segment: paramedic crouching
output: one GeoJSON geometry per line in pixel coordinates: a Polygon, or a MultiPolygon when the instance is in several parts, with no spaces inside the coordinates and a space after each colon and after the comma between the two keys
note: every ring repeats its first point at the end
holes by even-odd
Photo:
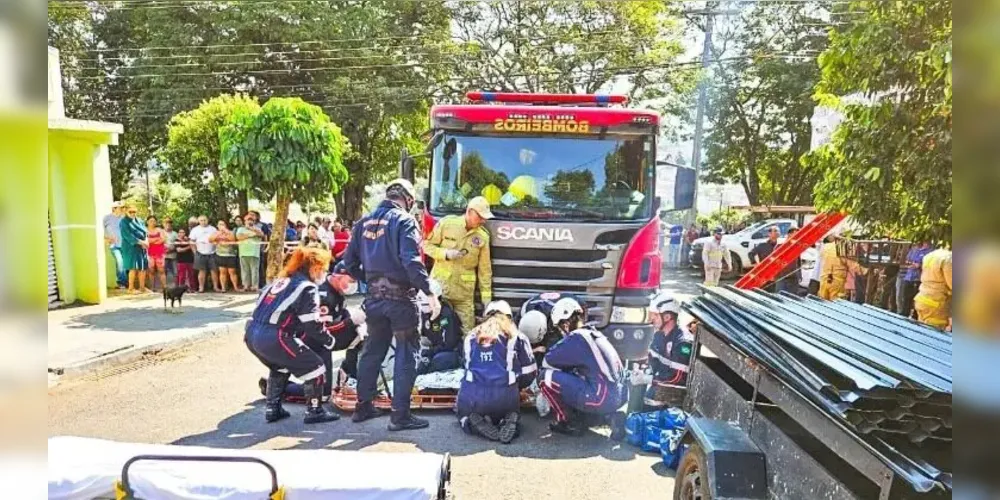
{"type": "Polygon", "coordinates": [[[431,291],[427,271],[420,257],[420,234],[416,221],[410,213],[415,201],[415,191],[411,183],[403,178],[389,182],[386,191],[386,199],[372,212],[357,222],[343,260],[346,271],[355,279],[368,283],[368,291],[364,303],[369,335],[360,354],[358,373],[358,402],[352,418],[355,423],[381,416],[382,412],[375,408],[374,401],[379,370],[393,339],[396,343],[391,417],[388,429],[393,431],[426,428],[429,422],[413,416],[410,412],[410,396],[416,376],[415,355],[419,349],[418,336],[419,309],[416,300],[417,291],[421,291],[427,296],[432,309],[440,309],[440,304],[431,291]]]}
{"type": "Polygon", "coordinates": [[[531,353],[529,341],[520,334],[513,322],[511,307],[504,301],[496,301],[487,305],[484,314],[484,322],[473,330],[464,341],[465,365],[466,370],[457,399],[457,413],[463,430],[470,434],[477,434],[488,439],[506,444],[511,442],[518,433],[520,389],[529,386],[534,379],[537,368],[531,353]]]}
{"type": "Polygon", "coordinates": [[[595,415],[608,418],[612,431],[612,439],[618,440],[623,437],[625,415],[617,410],[628,401],[628,391],[623,364],[614,348],[602,333],[584,325],[583,308],[574,299],[564,298],[555,303],[552,312],[552,321],[563,332],[564,338],[549,350],[545,356],[540,376],[541,393],[551,404],[556,421],[550,425],[551,431],[571,435],[581,435],[586,425],[584,414],[595,415]]]}
{"type": "Polygon", "coordinates": [[[311,343],[318,343],[321,349],[330,349],[336,341],[320,324],[320,300],[316,283],[324,278],[331,257],[329,252],[320,249],[298,248],[291,256],[279,276],[263,290],[246,328],[245,342],[249,350],[270,370],[266,386],[265,418],[267,422],[274,422],[291,416],[282,407],[282,400],[289,377],[293,374],[303,382],[306,401],[305,423],[310,424],[338,420],[339,416],[323,406],[323,389],[328,368],[323,358],[307,345],[303,338],[309,338],[311,343]]]}

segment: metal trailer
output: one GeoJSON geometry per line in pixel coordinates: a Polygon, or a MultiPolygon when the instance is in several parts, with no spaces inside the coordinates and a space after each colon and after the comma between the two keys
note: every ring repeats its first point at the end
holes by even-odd
{"type": "Polygon", "coordinates": [[[840,423],[831,418],[799,392],[776,377],[752,358],[732,347],[707,328],[699,326],[688,386],[687,410],[692,413],[684,440],[690,447],[677,469],[674,500],[747,498],[806,499],[865,499],[913,498],[917,496],[871,448],[840,423]]]}

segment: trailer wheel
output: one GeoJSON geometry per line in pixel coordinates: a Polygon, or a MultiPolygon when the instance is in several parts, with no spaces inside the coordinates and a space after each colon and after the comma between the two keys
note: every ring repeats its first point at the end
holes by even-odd
{"type": "Polygon", "coordinates": [[[693,443],[683,456],[677,469],[675,477],[674,500],[711,500],[712,496],[710,491],[707,462],[704,451],[697,443],[693,443]]]}

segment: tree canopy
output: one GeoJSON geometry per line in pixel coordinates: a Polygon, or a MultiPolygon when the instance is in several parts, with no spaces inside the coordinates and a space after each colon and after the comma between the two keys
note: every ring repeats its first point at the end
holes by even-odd
{"type": "Polygon", "coordinates": [[[343,161],[350,145],[339,129],[319,107],[307,103],[297,98],[272,98],[258,110],[248,107],[238,107],[220,131],[222,176],[237,188],[249,190],[254,197],[261,200],[277,199],[276,217],[270,245],[268,277],[276,275],[282,263],[281,253],[290,202],[308,203],[331,192],[336,193],[349,178],[343,161]]]}
{"type": "Polygon", "coordinates": [[[952,38],[951,1],[933,2],[852,1],[842,7],[854,16],[848,24],[833,31],[829,47],[820,58],[822,77],[817,87],[817,96],[820,102],[841,110],[846,117],[834,134],[831,143],[811,155],[808,161],[826,171],[825,177],[815,188],[817,206],[824,210],[842,210],[875,231],[901,238],[950,242],[952,229],[952,38]]]}
{"type": "MultiPolygon", "coordinates": [[[[220,167],[221,151],[219,133],[230,117],[238,113],[253,115],[261,109],[257,100],[245,95],[230,95],[226,94],[207,100],[194,110],[182,112],[173,117],[167,127],[167,143],[160,151],[158,157],[165,167],[163,176],[164,180],[188,187],[192,193],[188,206],[191,213],[204,213],[228,220],[231,206],[237,203],[236,191],[221,174],[220,167]],[[195,179],[200,182],[190,182],[195,179]]],[[[242,205],[240,213],[245,213],[247,207],[242,205]]]]}
{"type": "Polygon", "coordinates": [[[751,205],[812,205],[812,186],[822,177],[822,171],[814,165],[805,165],[800,160],[810,151],[812,134],[811,118],[815,107],[813,93],[820,76],[816,58],[826,46],[828,38],[822,18],[825,11],[819,2],[797,2],[793,3],[758,3],[738,17],[729,28],[715,48],[715,58],[721,63],[714,66],[715,84],[709,95],[708,119],[713,125],[706,139],[706,181],[718,183],[734,183],[742,186],[751,205]]]}

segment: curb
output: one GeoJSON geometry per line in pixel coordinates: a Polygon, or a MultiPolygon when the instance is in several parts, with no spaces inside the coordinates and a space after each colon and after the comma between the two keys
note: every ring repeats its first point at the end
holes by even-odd
{"type": "Polygon", "coordinates": [[[226,324],[206,329],[190,335],[158,343],[121,349],[80,362],[62,367],[48,367],[48,372],[61,378],[74,378],[84,375],[91,374],[137,361],[147,356],[164,354],[181,349],[190,345],[219,336],[244,331],[248,319],[241,319],[226,324]]]}

